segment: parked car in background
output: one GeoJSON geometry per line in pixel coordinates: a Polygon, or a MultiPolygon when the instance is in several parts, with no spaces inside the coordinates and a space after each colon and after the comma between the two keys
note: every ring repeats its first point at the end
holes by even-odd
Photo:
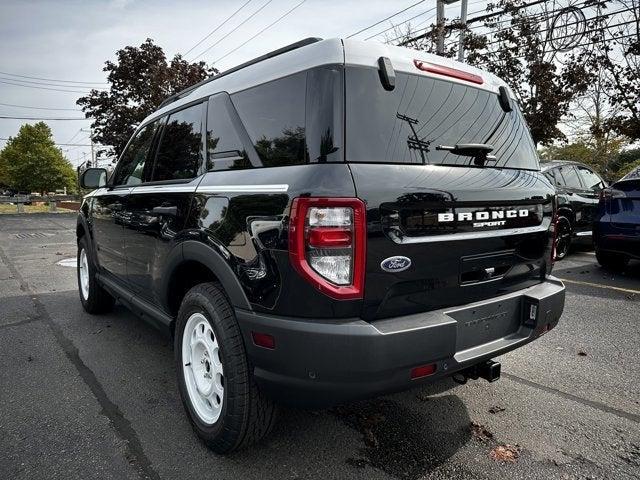
{"type": "Polygon", "coordinates": [[[589,167],[578,162],[554,160],[541,164],[541,170],[556,188],[558,201],[558,222],[556,259],[562,259],[567,255],[573,241],[578,240],[583,240],[591,242],[592,230],[592,225],[597,211],[600,193],[607,183],[595,172],[589,167]]]}
{"type": "Polygon", "coordinates": [[[640,166],[609,187],[602,190],[598,207],[597,215],[593,225],[593,238],[598,262],[604,267],[619,270],[624,268],[631,258],[640,259],[640,166]]]}

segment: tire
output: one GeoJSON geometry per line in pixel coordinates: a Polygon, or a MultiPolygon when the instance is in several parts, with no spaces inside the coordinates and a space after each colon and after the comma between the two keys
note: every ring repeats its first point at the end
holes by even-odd
{"type": "Polygon", "coordinates": [[[596,257],[599,264],[604,268],[615,271],[623,271],[630,260],[625,256],[621,254],[606,252],[596,249],[596,257]]]}
{"type": "Polygon", "coordinates": [[[251,366],[247,357],[241,333],[233,311],[220,285],[216,283],[206,283],[195,286],[187,292],[181,304],[176,322],[174,348],[179,390],[183,404],[195,432],[210,449],[221,454],[229,453],[256,443],[270,432],[275,422],[277,410],[276,405],[260,391],[253,377],[251,366]]]}
{"type": "Polygon", "coordinates": [[[565,217],[559,217],[558,222],[558,227],[556,249],[556,260],[561,260],[565,258],[569,252],[571,247],[572,230],[570,221],[565,217]]]}
{"type": "Polygon", "coordinates": [[[77,267],[77,277],[79,294],[83,308],[87,313],[94,314],[107,313],[113,309],[115,300],[98,282],[96,276],[96,267],[91,259],[90,251],[86,237],[82,236],[78,242],[77,267]]]}

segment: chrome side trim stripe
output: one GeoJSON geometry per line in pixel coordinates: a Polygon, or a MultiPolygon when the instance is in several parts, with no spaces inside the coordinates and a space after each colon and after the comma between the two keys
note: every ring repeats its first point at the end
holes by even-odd
{"type": "Polygon", "coordinates": [[[577,231],[576,236],[580,237],[587,236],[592,236],[592,231],[581,231],[583,232],[578,232],[577,231]]]}
{"type": "Polygon", "coordinates": [[[126,189],[113,190],[101,189],[91,192],[88,196],[98,195],[99,196],[107,195],[138,194],[163,193],[201,193],[205,194],[210,193],[287,193],[289,186],[288,184],[268,184],[264,185],[228,185],[206,186],[186,185],[161,185],[137,186],[126,189]]]}
{"type": "Polygon", "coordinates": [[[544,219],[541,225],[537,226],[499,230],[471,232],[466,232],[454,234],[449,234],[413,237],[400,236],[393,231],[388,231],[388,235],[395,243],[404,244],[429,243],[488,238],[543,232],[548,231],[551,221],[548,219],[544,219]]]}
{"type": "Polygon", "coordinates": [[[209,186],[199,186],[196,191],[198,193],[271,193],[287,193],[289,186],[288,184],[271,184],[269,185],[231,185],[209,186]]]}

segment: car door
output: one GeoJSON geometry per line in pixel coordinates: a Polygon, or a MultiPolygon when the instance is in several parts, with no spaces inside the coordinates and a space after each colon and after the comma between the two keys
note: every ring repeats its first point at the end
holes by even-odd
{"type": "Polygon", "coordinates": [[[91,199],[91,218],[94,242],[98,263],[102,271],[106,272],[122,282],[126,282],[126,266],[124,240],[124,229],[130,222],[127,206],[129,195],[133,187],[141,182],[147,165],[147,159],[153,140],[155,132],[155,126],[151,125],[142,128],[134,135],[127,145],[107,186],[96,191],[91,199]]]}
{"type": "Polygon", "coordinates": [[[204,138],[203,131],[204,116],[206,112],[206,102],[193,104],[171,113],[164,118],[154,154],[153,169],[146,181],[132,189],[128,207],[131,220],[130,226],[125,230],[127,277],[136,295],[159,306],[160,300],[157,294],[163,278],[163,269],[172,250],[176,243],[176,236],[182,229],[187,218],[192,198],[199,180],[203,164],[204,138]]]}
{"type": "Polygon", "coordinates": [[[600,193],[605,184],[601,177],[590,169],[582,165],[575,165],[583,187],[579,195],[583,201],[583,210],[584,220],[589,229],[584,231],[585,235],[590,234],[593,222],[597,212],[600,193]]]}
{"type": "Polygon", "coordinates": [[[556,175],[560,174],[563,180],[564,186],[564,191],[567,197],[567,203],[573,214],[573,221],[572,225],[574,233],[583,231],[590,228],[591,223],[586,218],[587,212],[585,211],[587,206],[583,197],[584,189],[579,177],[576,169],[573,164],[558,166],[556,175]]]}

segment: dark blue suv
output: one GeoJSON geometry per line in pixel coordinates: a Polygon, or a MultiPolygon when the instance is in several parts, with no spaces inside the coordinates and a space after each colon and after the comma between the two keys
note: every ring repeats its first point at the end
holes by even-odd
{"type": "Polygon", "coordinates": [[[593,226],[593,238],[596,250],[597,260],[603,267],[622,270],[631,258],[640,259],[640,167],[638,167],[608,188],[602,190],[597,213],[593,226]]]}

